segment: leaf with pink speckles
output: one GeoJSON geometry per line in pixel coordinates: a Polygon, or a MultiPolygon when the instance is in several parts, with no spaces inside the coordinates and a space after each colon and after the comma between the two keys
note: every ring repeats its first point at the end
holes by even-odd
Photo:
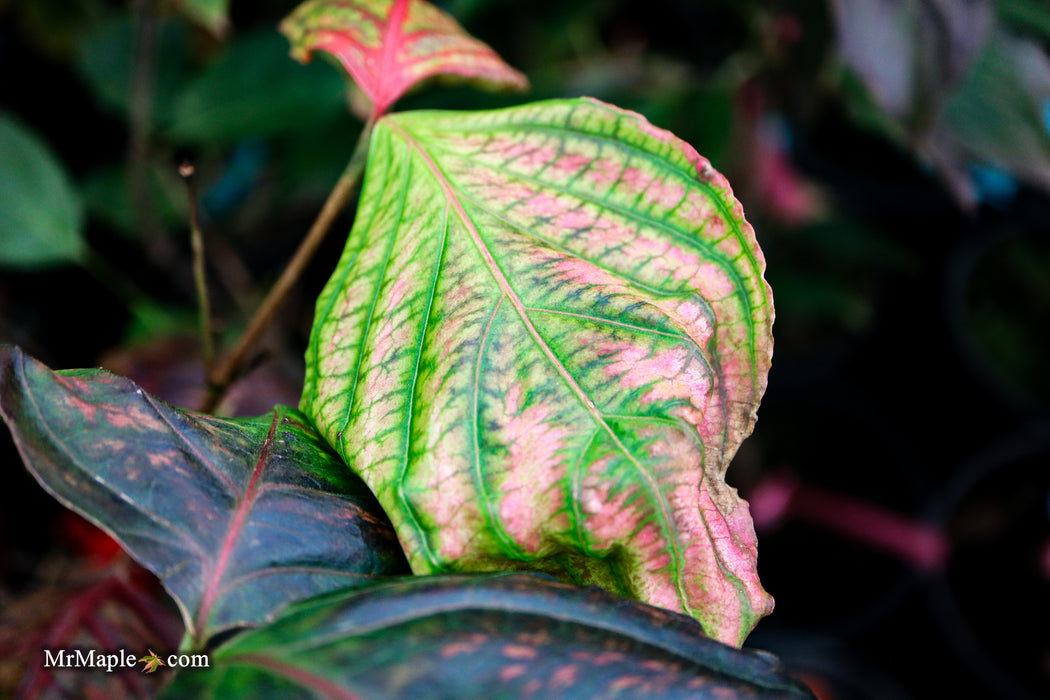
{"type": "Polygon", "coordinates": [[[224,419],[181,411],[152,398],[129,380],[100,370],[52,371],[16,348],[0,345],[0,414],[8,423],[27,468],[52,495],[110,533],[137,560],[156,574],[180,606],[189,638],[197,648],[218,631],[268,620],[285,604],[323,592],[374,581],[378,576],[402,574],[407,568],[388,521],[364,485],[350,474],[297,410],[280,406],[261,417],[224,419]]]}
{"type": "Polygon", "coordinates": [[[529,86],[526,77],[505,63],[490,47],[467,34],[448,14],[424,0],[309,0],[303,3],[282,22],[281,29],[291,43],[293,57],[306,63],[314,51],[322,51],[334,57],[350,75],[372,104],[374,116],[381,115],[410,88],[435,76],[466,80],[483,89],[502,91],[524,91],[529,86]]]}
{"type": "Polygon", "coordinates": [[[770,364],[773,309],[760,249],[726,181],[687,144],[633,113],[583,98],[546,102],[501,111],[466,113],[419,112],[385,116],[375,127],[358,216],[339,266],[319,299],[301,407],[357,474],[367,482],[392,520],[415,573],[528,569],[592,584],[696,617],[712,637],[738,645],[773,604],[757,579],[755,535],[747,506],[722,479],[730,460],[752,428],[770,364]]]}
{"type": "Polygon", "coordinates": [[[773,656],[735,649],[704,637],[699,625],[688,617],[619,598],[596,589],[580,589],[532,574],[498,574],[494,575],[414,577],[361,590],[332,593],[293,606],[267,627],[240,635],[213,653],[211,668],[178,675],[160,698],[239,698],[281,697],[368,700],[396,698],[480,698],[497,699],[612,698],[813,700],[807,689],[788,675],[773,656]]]}

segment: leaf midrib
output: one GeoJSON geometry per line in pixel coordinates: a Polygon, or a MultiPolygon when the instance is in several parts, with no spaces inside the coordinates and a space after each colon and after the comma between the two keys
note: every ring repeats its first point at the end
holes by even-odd
{"type": "MultiPolygon", "coordinates": [[[[631,151],[633,155],[669,171],[694,184],[705,193],[716,206],[723,219],[730,224],[733,233],[739,242],[753,269],[759,270],[758,261],[743,234],[743,230],[737,223],[730,209],[722,199],[722,193],[709,182],[696,177],[695,168],[691,171],[682,166],[659,157],[632,143],[618,140],[610,136],[585,131],[568,125],[555,125],[530,122],[514,122],[511,126],[516,130],[549,133],[556,139],[560,136],[564,137],[566,133],[599,144],[613,145],[617,148],[631,151]]],[[[442,124],[442,132],[481,132],[496,133],[508,131],[508,125],[473,124],[469,127],[442,124]]],[[[612,209],[616,206],[603,202],[598,202],[612,209]]],[[[515,174],[515,177],[529,178],[522,174],[515,174]]],[[[666,222],[653,221],[666,226],[666,222]]]]}
{"type": "MultiPolygon", "coordinates": [[[[502,175],[540,188],[565,194],[611,212],[642,225],[647,225],[686,245],[701,247],[707,256],[719,265],[731,278],[737,291],[735,295],[740,301],[749,325],[753,325],[753,303],[743,277],[733,264],[737,258],[729,258],[713,246],[721,240],[710,242],[697,238],[691,238],[667,222],[642,212],[636,211],[576,189],[560,188],[533,176],[518,172],[499,171],[502,175]]],[[[732,227],[732,234],[742,249],[741,255],[747,257],[753,269],[758,271],[758,266],[747,240],[743,240],[741,230],[718,196],[711,192],[709,187],[702,187],[716,204],[721,218],[732,227]]],[[[479,202],[479,208],[494,216],[506,221],[505,215],[493,211],[479,202]]],[[[452,149],[444,148],[446,152],[465,159],[465,155],[452,149]]],[[[754,353],[754,331],[749,336],[749,349],[754,353]]],[[[540,240],[547,241],[533,231],[528,234],[540,240]]],[[[703,184],[695,178],[683,178],[695,184],[703,184]]],[[[648,286],[643,282],[631,278],[633,283],[648,286]]],[[[468,194],[463,193],[466,198],[477,201],[468,194]]],[[[525,230],[521,226],[515,225],[517,229],[525,230]]]]}
{"type": "Polygon", "coordinates": [[[534,326],[525,306],[498,265],[470,217],[466,213],[451,183],[421,143],[402,126],[392,119],[385,119],[384,124],[402,138],[408,147],[418,153],[448,202],[453,207],[483,259],[487,268],[506,298],[511,302],[527,331],[555,369],[601,429],[605,431],[619,451],[629,460],[644,480],[659,504],[661,520],[674,559],[675,585],[684,610],[692,616],[693,612],[683,588],[680,575],[682,570],[681,557],[677,541],[672,533],[669,509],[662,492],[653,477],[627,448],[605,420],[592,399],[585,393],[534,326]]]}
{"type": "Polygon", "coordinates": [[[276,434],[277,428],[283,416],[283,410],[276,410],[266,437],[262,444],[248,483],[230,521],[211,574],[205,585],[204,592],[195,619],[194,641],[201,645],[205,640],[205,633],[209,616],[220,595],[220,585],[225,575],[230,558],[262,486],[261,480],[269,461],[271,448],[276,434]]]}

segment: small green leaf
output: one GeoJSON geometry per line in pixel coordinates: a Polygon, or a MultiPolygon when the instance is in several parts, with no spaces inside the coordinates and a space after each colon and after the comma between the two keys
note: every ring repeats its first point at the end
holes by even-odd
{"type": "Polygon", "coordinates": [[[362,591],[340,591],[295,605],[267,627],[241,634],[212,654],[210,669],[180,674],[160,697],[165,698],[211,697],[224,699],[278,697],[373,700],[395,698],[724,698],[812,699],[806,687],[789,677],[774,658],[728,647],[705,637],[697,622],[687,617],[625,600],[596,589],[579,589],[540,576],[520,574],[495,575],[419,577],[381,584],[362,591]]]}
{"type": "Polygon", "coordinates": [[[772,604],[756,573],[756,540],[747,506],[723,480],[729,461],[752,428],[771,362],[773,308],[761,251],[725,179],[686,143],[631,113],[595,100],[553,101],[486,113],[419,112],[388,115],[375,126],[358,215],[342,259],[318,302],[302,406],[324,436],[370,486],[392,520],[416,573],[531,569],[590,583],[697,617],[711,636],[738,645],[772,604]]]}
{"type": "Polygon", "coordinates": [[[0,264],[24,267],[36,267],[76,262],[82,259],[87,247],[82,236],[83,218],[81,202],[62,163],[42,140],[33,131],[10,115],[0,114],[0,236],[0,264]]]}
{"type": "Polygon", "coordinates": [[[282,605],[328,590],[369,582],[378,576],[405,572],[403,558],[389,525],[371,494],[320,441],[301,414],[283,406],[257,418],[224,419],[181,411],[156,400],[129,380],[98,369],[54,373],[16,348],[0,346],[0,413],[7,421],[26,466],[48,492],[113,535],[133,557],[156,574],[179,605],[189,636],[198,647],[212,634],[232,627],[257,624],[273,616],[282,605]]]}
{"type": "Polygon", "coordinates": [[[490,47],[467,34],[451,16],[424,0],[307,0],[282,22],[281,30],[291,42],[293,58],[307,63],[313,51],[322,51],[335,58],[349,74],[372,104],[374,115],[381,115],[409,89],[436,76],[468,81],[483,89],[501,91],[522,91],[528,88],[527,78],[504,62],[490,47]]]}
{"type": "Polygon", "coordinates": [[[145,664],[144,668],[142,670],[146,673],[152,673],[159,667],[165,666],[164,662],[160,659],[152,649],[149,649],[149,654],[139,659],[138,661],[145,664]]]}

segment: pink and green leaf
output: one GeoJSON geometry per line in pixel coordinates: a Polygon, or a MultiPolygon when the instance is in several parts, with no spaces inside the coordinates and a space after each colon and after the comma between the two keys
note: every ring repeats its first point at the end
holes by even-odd
{"type": "Polygon", "coordinates": [[[256,418],[224,419],[182,411],[158,401],[126,379],[97,369],[54,372],[11,346],[0,347],[0,410],[31,473],[57,499],[109,532],[138,562],[155,573],[179,605],[189,637],[198,647],[218,631],[268,620],[285,604],[333,589],[373,582],[379,576],[404,573],[406,567],[389,522],[367,489],[325,445],[298,410],[282,407],[256,418]]]}
{"type": "Polygon", "coordinates": [[[592,100],[550,101],[501,111],[466,113],[419,112],[386,116],[375,127],[359,212],[339,266],[319,299],[301,408],[371,488],[392,520],[415,573],[532,569],[611,590],[696,617],[712,637],[738,645],[772,604],[756,573],[756,542],[747,506],[723,480],[728,463],[753,426],[771,361],[773,308],[760,249],[725,179],[687,144],[632,113],[592,100]]]}
{"type": "Polygon", "coordinates": [[[314,51],[322,51],[330,55],[346,70],[373,105],[373,115],[381,115],[407,91],[417,84],[437,76],[468,81],[483,89],[501,91],[524,91],[529,85],[523,74],[506,64],[490,47],[466,33],[451,16],[424,0],[306,0],[281,23],[281,30],[291,43],[293,58],[306,63],[314,51]]]}

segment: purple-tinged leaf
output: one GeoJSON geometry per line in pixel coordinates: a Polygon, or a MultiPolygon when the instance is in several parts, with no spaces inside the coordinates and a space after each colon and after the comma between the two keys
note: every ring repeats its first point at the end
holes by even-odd
{"type": "Polygon", "coordinates": [[[741,698],[813,698],[802,684],[786,675],[773,656],[738,650],[705,637],[699,625],[688,617],[616,597],[594,588],[580,589],[532,574],[419,577],[381,584],[366,590],[331,593],[293,606],[267,627],[241,634],[212,654],[212,668],[179,675],[161,697],[220,697],[224,699],[278,697],[372,700],[392,698],[719,698],[726,700],[741,698]]]}
{"type": "Polygon", "coordinates": [[[773,604],[757,577],[755,536],[747,506],[724,481],[724,472],[741,441],[751,432],[771,361],[773,308],[760,249],[726,181],[687,144],[633,113],[587,99],[545,102],[496,112],[395,114],[375,126],[359,213],[340,264],[318,302],[302,408],[377,496],[397,530],[415,573],[532,569],[608,589],[696,617],[715,638],[738,645],[773,604]]]}
{"type": "Polygon", "coordinates": [[[190,637],[197,647],[218,631],[268,620],[282,605],[330,590],[373,581],[377,576],[404,573],[404,561],[387,520],[369,492],[326,447],[299,412],[283,406],[256,418],[224,419],[185,412],[158,401],[126,379],[97,369],[53,372],[14,347],[0,347],[0,413],[6,419],[28,469],[57,499],[112,534],[135,559],[156,574],[179,605],[190,637]]]}
{"type": "Polygon", "coordinates": [[[149,646],[165,649],[176,649],[182,629],[170,600],[150,574],[123,558],[120,564],[108,567],[105,571],[88,573],[81,569],[65,569],[59,582],[12,600],[6,600],[0,614],[0,697],[24,700],[66,700],[70,698],[154,698],[163,678],[147,678],[134,666],[132,654],[149,646]],[[101,652],[94,657],[95,662],[107,664],[114,670],[107,672],[105,667],[82,668],[46,666],[45,650],[55,656],[60,652],[74,649],[101,652]]]}
{"type": "Polygon", "coordinates": [[[308,61],[314,51],[323,51],[334,57],[350,75],[371,102],[374,116],[381,115],[408,90],[419,83],[436,76],[464,79],[484,89],[525,91],[528,87],[527,78],[504,62],[490,47],[467,34],[448,14],[424,0],[306,0],[281,23],[281,30],[291,43],[293,57],[303,62],[308,61]]]}
{"type": "Polygon", "coordinates": [[[994,27],[994,13],[990,2],[961,0],[833,0],[831,4],[836,27],[839,50],[845,60],[860,76],[879,105],[895,118],[915,127],[928,126],[942,108],[947,95],[969,71],[994,27]]]}

